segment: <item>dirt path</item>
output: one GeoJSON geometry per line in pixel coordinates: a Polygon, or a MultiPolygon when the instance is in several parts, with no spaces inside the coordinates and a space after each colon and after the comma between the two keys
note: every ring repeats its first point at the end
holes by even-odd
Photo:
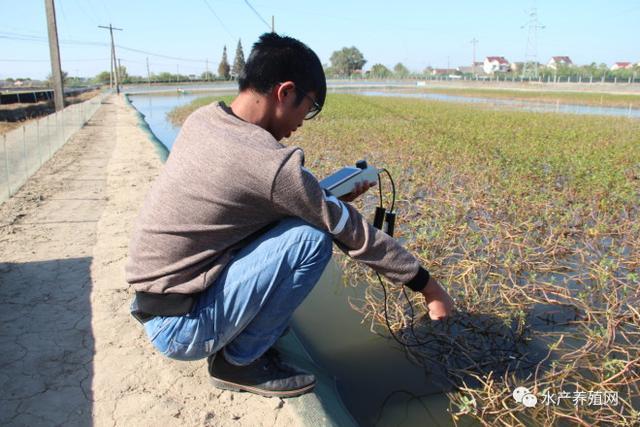
{"type": "Polygon", "coordinates": [[[301,424],[286,401],[216,390],[209,384],[204,361],[190,363],[170,361],[157,354],[144,337],[142,328],[127,314],[131,293],[124,279],[123,267],[126,258],[130,227],[145,193],[161,166],[153,147],[139,128],[133,111],[120,99],[111,96],[86,126],[34,175],[16,195],[0,206],[0,406],[0,425],[183,425],[293,426],[301,424]]]}

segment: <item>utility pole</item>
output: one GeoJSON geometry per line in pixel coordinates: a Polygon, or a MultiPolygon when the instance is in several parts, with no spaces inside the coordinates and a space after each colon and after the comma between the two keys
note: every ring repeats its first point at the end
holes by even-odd
{"type": "Polygon", "coordinates": [[[272,23],[271,27],[272,33],[275,33],[275,19],[273,14],[272,17],[272,23]]]}
{"type": "Polygon", "coordinates": [[[115,78],[116,93],[118,94],[120,93],[119,82],[119,73],[118,68],[116,65],[116,57],[114,39],[113,34],[113,30],[123,31],[122,29],[114,28],[110,23],[108,27],[104,26],[97,26],[100,28],[109,29],[110,33],[111,43],[111,60],[112,74],[115,78]],[[113,70],[113,69],[115,69],[115,74],[113,70]]]}
{"type": "Polygon", "coordinates": [[[64,99],[62,75],[61,64],[57,31],[55,12],[54,0],[45,0],[45,6],[46,10],[49,44],[51,61],[54,96],[55,107],[56,111],[61,111],[64,107],[64,99]]]}
{"type": "Polygon", "coordinates": [[[116,58],[115,49],[113,41],[113,37],[111,34],[112,46],[111,44],[112,56],[112,66],[114,70],[114,79],[116,90],[117,95],[118,93],[119,95],[120,91],[119,81],[120,83],[118,68],[116,62],[116,58]]]}
{"type": "Polygon", "coordinates": [[[534,4],[532,8],[528,13],[529,18],[526,24],[520,27],[523,29],[528,27],[528,35],[525,53],[525,60],[522,72],[522,77],[538,77],[537,39],[537,33],[539,29],[544,29],[545,25],[540,25],[538,20],[537,9],[534,4]]]}
{"type": "Polygon", "coordinates": [[[208,59],[206,59],[206,72],[205,77],[206,75],[206,81],[209,81],[209,72],[208,63],[208,59]]]}
{"type": "Polygon", "coordinates": [[[470,43],[473,45],[473,57],[472,68],[472,72],[475,76],[476,72],[475,68],[476,64],[476,47],[479,41],[474,37],[471,41],[470,43]]]}
{"type": "Polygon", "coordinates": [[[114,61],[113,54],[113,50],[110,49],[110,73],[109,88],[111,92],[113,90],[114,74],[114,65],[113,67],[114,61]]]}
{"type": "Polygon", "coordinates": [[[177,63],[176,67],[177,71],[176,76],[176,82],[180,81],[179,80],[179,66],[177,63]]]}
{"type": "Polygon", "coordinates": [[[149,61],[147,56],[146,61],[146,63],[148,79],[148,87],[152,86],[151,85],[150,74],[149,61]]]}

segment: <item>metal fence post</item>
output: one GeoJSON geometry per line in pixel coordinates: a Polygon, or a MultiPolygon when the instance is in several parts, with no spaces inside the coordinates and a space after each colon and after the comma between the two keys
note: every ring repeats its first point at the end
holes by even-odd
{"type": "Polygon", "coordinates": [[[40,119],[36,119],[36,144],[38,148],[39,159],[40,161],[40,165],[41,167],[43,163],[42,156],[42,150],[40,142],[40,134],[39,125],[40,119]]]}
{"type": "Polygon", "coordinates": [[[52,158],[51,147],[50,131],[49,128],[50,124],[49,123],[50,119],[50,115],[47,115],[46,117],[47,141],[49,154],[49,158],[52,158]]]}
{"type": "Polygon", "coordinates": [[[9,171],[9,167],[8,156],[6,140],[6,134],[3,134],[3,144],[4,154],[5,168],[6,176],[7,188],[8,196],[10,199],[11,195],[10,176],[9,171]]]}
{"type": "Polygon", "coordinates": [[[27,158],[26,143],[26,126],[23,125],[23,158],[25,177],[25,183],[28,178],[27,158]]]}
{"type": "Polygon", "coordinates": [[[61,140],[59,148],[63,146],[65,141],[64,130],[65,125],[64,120],[64,110],[63,108],[60,112],[61,132],[61,140]]]}

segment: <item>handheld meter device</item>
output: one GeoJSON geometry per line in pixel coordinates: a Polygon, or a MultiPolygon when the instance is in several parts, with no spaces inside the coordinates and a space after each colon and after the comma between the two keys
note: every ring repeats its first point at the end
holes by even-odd
{"type": "Polygon", "coordinates": [[[365,181],[376,182],[378,178],[378,169],[368,165],[365,160],[359,160],[354,167],[345,167],[337,171],[319,182],[320,186],[330,192],[337,197],[341,197],[354,191],[356,183],[365,181]]]}

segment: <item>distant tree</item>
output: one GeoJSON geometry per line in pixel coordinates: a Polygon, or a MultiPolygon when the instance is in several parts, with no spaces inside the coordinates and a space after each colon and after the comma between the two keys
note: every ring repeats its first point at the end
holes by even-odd
{"type": "Polygon", "coordinates": [[[245,60],[243,51],[240,38],[238,44],[236,50],[234,62],[231,74],[235,79],[239,76],[243,69],[245,65],[245,60]]]}
{"type": "Polygon", "coordinates": [[[227,54],[226,45],[225,47],[224,45],[222,58],[218,68],[218,73],[219,77],[225,80],[229,80],[230,76],[230,66],[227,59],[227,54]]]}
{"type": "Polygon", "coordinates": [[[611,71],[611,76],[618,79],[618,81],[624,80],[628,80],[630,78],[635,78],[634,71],[633,67],[631,68],[624,68],[613,71],[611,71]]]}
{"type": "Polygon", "coordinates": [[[67,78],[67,86],[70,87],[78,87],[86,85],[85,84],[85,80],[80,77],[76,76],[72,76],[67,78]]]}
{"type": "Polygon", "coordinates": [[[138,83],[147,83],[147,78],[145,75],[144,77],[142,76],[128,75],[127,80],[126,82],[129,83],[137,84],[138,83]]]}
{"type": "Polygon", "coordinates": [[[12,84],[15,80],[13,78],[9,77],[10,78],[6,78],[5,80],[7,83],[11,83],[12,84]]]}
{"type": "Polygon", "coordinates": [[[210,71],[206,71],[202,73],[200,77],[201,80],[207,80],[207,81],[216,79],[215,78],[215,75],[210,71]]]}
{"type": "Polygon", "coordinates": [[[336,74],[341,75],[349,76],[356,70],[360,70],[367,61],[364,58],[362,53],[355,47],[349,48],[345,47],[338,51],[333,52],[330,58],[332,69],[336,74]]]}
{"type": "MultiPolygon", "coordinates": [[[[51,73],[47,75],[46,82],[47,87],[53,87],[53,78],[51,73]]],[[[64,86],[67,83],[68,79],[68,74],[66,71],[62,71],[62,81],[64,86]]]]}
{"type": "Polygon", "coordinates": [[[94,77],[94,82],[98,83],[99,84],[108,84],[110,80],[110,72],[108,71],[102,71],[94,77]]]}
{"type": "Polygon", "coordinates": [[[376,78],[387,78],[391,75],[391,71],[385,66],[382,64],[374,64],[371,69],[370,72],[371,77],[376,78]]]}
{"type": "Polygon", "coordinates": [[[162,72],[157,75],[157,80],[161,82],[166,82],[175,81],[175,75],[172,74],[168,72],[162,72]]]}
{"type": "Polygon", "coordinates": [[[395,76],[401,78],[405,78],[409,76],[410,72],[402,63],[397,63],[394,67],[394,72],[395,76]]]}
{"type": "Polygon", "coordinates": [[[325,75],[328,77],[332,77],[336,76],[337,73],[335,71],[333,67],[327,66],[326,63],[323,67],[325,75]]]}
{"type": "Polygon", "coordinates": [[[556,67],[556,75],[559,77],[567,77],[573,74],[574,68],[573,66],[566,64],[558,64],[556,67]]]}
{"type": "Polygon", "coordinates": [[[127,70],[125,66],[119,66],[117,69],[118,73],[119,81],[120,84],[127,83],[129,83],[129,76],[127,70]]]}

